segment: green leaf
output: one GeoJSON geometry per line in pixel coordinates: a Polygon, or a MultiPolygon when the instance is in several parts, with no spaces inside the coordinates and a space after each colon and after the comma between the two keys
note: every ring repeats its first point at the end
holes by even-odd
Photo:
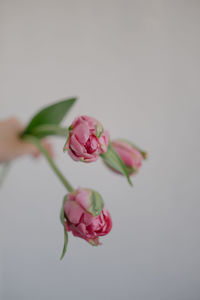
{"type": "Polygon", "coordinates": [[[130,179],[129,174],[129,173],[126,166],[119,156],[110,144],[109,144],[107,152],[103,154],[101,154],[102,159],[106,162],[105,163],[109,165],[110,167],[126,176],[127,179],[130,185],[133,186],[133,185],[130,179]]]}
{"type": "Polygon", "coordinates": [[[42,125],[48,125],[53,124],[58,125],[63,119],[73,105],[77,99],[78,98],[69,98],[71,99],[66,99],[44,108],[35,115],[30,122],[22,135],[28,134],[32,134],[35,128],[42,125]]]}
{"type": "Polygon", "coordinates": [[[91,204],[87,210],[89,212],[93,215],[96,216],[100,215],[104,205],[103,200],[100,194],[97,192],[93,190],[91,190],[91,204]]]}
{"type": "Polygon", "coordinates": [[[64,228],[64,244],[62,254],[60,258],[60,260],[62,260],[67,250],[68,240],[68,234],[66,230],[64,228]]]}

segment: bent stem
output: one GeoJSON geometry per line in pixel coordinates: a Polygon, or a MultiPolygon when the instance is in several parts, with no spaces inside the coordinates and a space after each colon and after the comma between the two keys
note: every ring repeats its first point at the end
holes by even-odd
{"type": "Polygon", "coordinates": [[[64,137],[66,138],[68,134],[68,129],[58,126],[60,125],[54,124],[41,124],[43,125],[39,125],[31,129],[32,130],[28,133],[24,133],[24,131],[21,135],[21,139],[22,138],[27,135],[30,135],[36,137],[44,137],[50,135],[54,135],[64,137]]]}
{"type": "Polygon", "coordinates": [[[48,152],[42,144],[39,139],[33,136],[29,135],[24,135],[23,138],[23,140],[25,140],[35,145],[42,153],[45,157],[49,163],[52,169],[63,184],[69,192],[72,192],[74,190],[70,183],[69,182],[61,172],[55,164],[48,152]]]}

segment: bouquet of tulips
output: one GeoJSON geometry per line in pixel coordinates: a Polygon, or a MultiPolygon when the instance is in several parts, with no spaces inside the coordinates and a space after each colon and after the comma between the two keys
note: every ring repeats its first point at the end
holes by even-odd
{"type": "Polygon", "coordinates": [[[112,140],[109,135],[108,131],[104,129],[101,123],[94,118],[85,115],[77,117],[69,127],[61,127],[60,123],[67,114],[76,101],[76,97],[60,101],[41,110],[34,116],[21,135],[21,138],[30,142],[37,146],[39,150],[43,153],[52,169],[63,184],[67,190],[61,209],[60,219],[64,229],[64,245],[61,257],[62,260],[66,252],[68,241],[68,232],[72,232],[73,235],[83,239],[92,245],[96,246],[100,244],[99,237],[103,236],[109,233],[112,227],[112,222],[110,213],[106,209],[101,195],[96,191],[90,188],[74,188],[58,168],[46,149],[41,142],[42,138],[52,135],[61,136],[65,138],[65,142],[63,151],[68,153],[73,160],[77,162],[90,163],[94,162],[100,157],[105,163],[105,165],[115,172],[124,175],[132,186],[130,176],[137,173],[141,165],[143,159],[146,159],[147,154],[138,147],[130,142],[122,139],[112,140]]]}

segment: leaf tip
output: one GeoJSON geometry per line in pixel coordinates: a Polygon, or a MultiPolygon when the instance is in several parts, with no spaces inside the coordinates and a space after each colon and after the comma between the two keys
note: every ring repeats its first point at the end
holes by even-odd
{"type": "Polygon", "coordinates": [[[65,255],[65,253],[62,253],[61,258],[60,256],[60,261],[62,261],[65,255]]]}

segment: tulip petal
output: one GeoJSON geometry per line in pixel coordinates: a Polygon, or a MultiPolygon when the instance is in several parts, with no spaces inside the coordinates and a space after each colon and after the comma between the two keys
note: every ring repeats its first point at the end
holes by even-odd
{"type": "Polygon", "coordinates": [[[69,148],[68,153],[70,156],[74,161],[80,161],[81,159],[81,157],[75,155],[71,149],[70,150],[69,148]]]}
{"type": "Polygon", "coordinates": [[[84,211],[75,201],[67,200],[64,205],[64,209],[67,217],[71,223],[76,224],[78,224],[80,220],[82,215],[83,215],[84,211]]]}
{"type": "Polygon", "coordinates": [[[77,194],[76,198],[76,202],[84,209],[87,210],[91,204],[91,190],[87,189],[83,189],[79,188],[77,194]]]}
{"type": "Polygon", "coordinates": [[[90,135],[89,127],[84,124],[80,124],[78,125],[74,128],[73,133],[76,137],[80,144],[81,143],[83,146],[86,143],[90,135]]]}
{"type": "Polygon", "coordinates": [[[86,153],[86,151],[85,147],[81,144],[79,142],[74,134],[71,136],[70,143],[70,147],[71,149],[75,154],[76,155],[80,157],[84,154],[82,153],[86,153]]]}
{"type": "Polygon", "coordinates": [[[119,155],[125,164],[129,167],[135,168],[137,169],[141,166],[143,157],[141,153],[136,149],[133,148],[130,144],[120,141],[113,141],[112,144],[115,150],[119,155]]]}

